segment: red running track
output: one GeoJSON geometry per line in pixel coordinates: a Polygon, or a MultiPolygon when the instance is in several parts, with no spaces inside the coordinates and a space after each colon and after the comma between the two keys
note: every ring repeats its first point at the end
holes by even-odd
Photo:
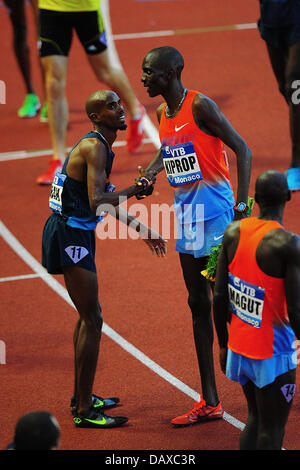
{"type": "MultiPolygon", "coordinates": [[[[2,449],[12,439],[14,424],[21,415],[34,409],[47,409],[55,414],[62,428],[61,450],[167,450],[171,451],[238,450],[240,430],[239,425],[245,423],[247,413],[245,400],[238,385],[228,380],[220,371],[216,355],[216,373],[219,392],[226,414],[226,419],[181,429],[172,427],[169,419],[190,409],[201,388],[193,342],[191,320],[172,230],[166,259],[155,259],[141,240],[97,240],[96,260],[99,272],[100,296],[106,328],[102,338],[100,358],[94,393],[121,396],[122,406],[113,412],[130,416],[129,424],[122,428],[104,431],[75,429],[68,408],[73,386],[73,362],[72,335],[77,316],[65,295],[63,280],[60,276],[42,278],[40,274],[41,234],[48,212],[47,207],[49,188],[38,187],[34,180],[47,167],[48,156],[33,156],[27,153],[25,158],[8,160],[5,152],[30,151],[51,148],[48,126],[37,119],[18,120],[16,112],[24,97],[24,90],[11,46],[11,30],[4,8],[0,6],[0,41],[4,50],[0,77],[6,84],[6,105],[0,105],[1,119],[0,180],[1,201],[0,274],[1,304],[0,339],[6,347],[6,361],[0,367],[0,444],[2,449]],[[134,347],[161,368],[162,376],[126,349],[110,337],[110,329],[134,347]],[[23,276],[12,281],[11,276],[23,276]],[[32,274],[37,277],[23,278],[32,274]]],[[[277,90],[264,45],[255,27],[251,26],[258,18],[258,5],[254,1],[180,0],[161,1],[111,0],[110,11],[113,35],[170,30],[176,33],[168,36],[114,40],[117,51],[137,95],[146,108],[149,117],[156,127],[155,110],[160,98],[150,100],[140,82],[142,58],[152,47],[169,44],[182,51],[186,63],[183,78],[186,87],[195,88],[212,97],[253,150],[252,194],[256,176],[265,169],[274,168],[284,171],[288,166],[290,151],[287,109],[277,90]],[[250,24],[248,29],[234,29],[231,25],[250,24]]],[[[70,120],[67,145],[71,145],[90,128],[84,113],[84,104],[89,93],[101,87],[89,69],[81,47],[75,37],[70,58],[67,90],[70,108],[70,120]]],[[[139,164],[146,165],[155,154],[155,146],[147,140],[137,155],[129,156],[122,144],[126,135],[120,133],[112,179],[118,187],[124,187],[133,181],[139,164]]],[[[300,441],[297,426],[300,416],[299,399],[296,395],[286,430],[284,448],[297,451],[300,441]]],[[[31,12],[28,6],[29,38],[32,54],[33,80],[41,97],[42,93],[31,12]]],[[[172,203],[172,195],[162,174],[158,179],[154,195],[144,205],[172,203]]],[[[299,193],[295,195],[287,208],[284,221],[287,229],[299,232],[299,193]]],[[[232,182],[236,184],[234,156],[229,152],[232,182]]],[[[129,207],[138,202],[131,200],[129,207]]]]}

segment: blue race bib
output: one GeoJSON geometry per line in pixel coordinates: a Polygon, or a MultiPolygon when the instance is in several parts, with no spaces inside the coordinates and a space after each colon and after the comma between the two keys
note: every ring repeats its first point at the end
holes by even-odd
{"type": "Polygon", "coordinates": [[[52,185],[49,200],[49,207],[52,211],[60,213],[62,212],[62,196],[63,188],[66,177],[66,175],[59,172],[58,171],[55,175],[52,185]]]}
{"type": "Polygon", "coordinates": [[[192,141],[170,146],[162,146],[163,158],[163,162],[168,180],[171,186],[178,186],[198,181],[203,179],[200,168],[199,162],[192,141]]]}
{"type": "Polygon", "coordinates": [[[261,328],[262,316],[264,303],[265,289],[245,281],[229,273],[228,282],[229,299],[233,313],[242,321],[256,328],[261,328]]]}

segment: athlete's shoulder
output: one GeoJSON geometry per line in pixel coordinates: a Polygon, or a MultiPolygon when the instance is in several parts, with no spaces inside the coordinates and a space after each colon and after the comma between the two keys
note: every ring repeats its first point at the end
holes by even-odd
{"type": "Polygon", "coordinates": [[[292,232],[287,231],[283,229],[281,232],[281,235],[286,249],[290,257],[294,257],[299,260],[300,258],[300,236],[292,232]]]}
{"type": "Polygon", "coordinates": [[[216,112],[219,109],[216,103],[209,97],[199,92],[195,95],[195,96],[193,100],[192,107],[194,112],[203,116],[211,114],[212,112],[216,112]]]}
{"type": "Polygon", "coordinates": [[[106,147],[104,143],[99,139],[95,136],[91,135],[85,137],[79,142],[78,147],[79,152],[80,152],[85,159],[97,158],[102,155],[106,155],[106,147]]]}
{"type": "Polygon", "coordinates": [[[228,243],[234,241],[239,238],[240,232],[241,220],[234,220],[236,221],[232,221],[227,227],[224,233],[223,239],[223,243],[228,243]]]}

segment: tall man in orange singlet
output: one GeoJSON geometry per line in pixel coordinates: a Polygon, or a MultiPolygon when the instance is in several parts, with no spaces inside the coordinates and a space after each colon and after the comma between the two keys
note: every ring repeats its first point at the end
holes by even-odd
{"type": "Polygon", "coordinates": [[[209,281],[201,275],[201,271],[205,268],[211,248],[221,243],[223,233],[234,216],[240,218],[246,215],[246,208],[251,170],[251,153],[245,142],[234,129],[212,100],[197,91],[185,89],[181,81],[181,75],[184,65],[183,57],[176,49],[167,46],[151,50],[143,60],[143,67],[142,81],[150,97],[162,95],[165,101],[157,110],[161,148],[146,170],[140,169],[141,176],[154,176],[165,168],[168,180],[174,191],[174,205],[178,229],[176,249],[179,253],[180,261],[186,286],[188,291],[188,303],[192,313],[194,337],[202,385],[202,394],[192,410],[185,414],[172,419],[171,423],[177,426],[184,426],[197,423],[204,420],[222,418],[223,412],[216,388],[213,358],[213,332],[211,310],[211,294],[209,281]],[[224,144],[228,145],[235,153],[237,158],[238,188],[235,202],[229,176],[224,144]]]}
{"type": "Polygon", "coordinates": [[[290,198],[286,177],[277,171],[270,170],[261,174],[257,179],[255,199],[260,208],[260,217],[252,217],[231,223],[224,234],[222,251],[219,257],[214,295],[214,314],[220,349],[221,368],[228,378],[241,384],[248,403],[248,418],[246,426],[241,435],[240,450],[281,450],[285,427],[295,391],[296,364],[295,337],[300,338],[300,237],[283,229],[282,221],[285,204],[290,198]],[[228,336],[227,323],[229,306],[232,313],[228,336]]]}

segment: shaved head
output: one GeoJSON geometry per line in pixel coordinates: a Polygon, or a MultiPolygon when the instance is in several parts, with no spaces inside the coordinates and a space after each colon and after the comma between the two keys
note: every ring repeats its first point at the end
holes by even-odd
{"type": "Polygon", "coordinates": [[[178,50],[173,47],[169,46],[165,46],[152,49],[147,55],[148,56],[150,55],[155,58],[155,63],[161,68],[165,70],[170,68],[175,70],[178,77],[180,77],[182,71],[184,67],[184,60],[182,56],[178,50]]]}
{"type": "Polygon", "coordinates": [[[97,91],[92,93],[88,98],[86,102],[86,112],[89,118],[91,119],[90,115],[92,114],[90,113],[96,113],[100,111],[106,102],[109,95],[110,96],[113,92],[110,90],[99,90],[97,91]]]}
{"type": "Polygon", "coordinates": [[[86,113],[91,122],[96,126],[103,126],[111,130],[125,130],[127,127],[125,120],[124,110],[119,97],[113,90],[99,90],[92,93],[88,98],[86,102],[86,113]]]}
{"type": "Polygon", "coordinates": [[[276,206],[284,203],[290,199],[290,193],[285,175],[277,170],[268,170],[259,175],[256,181],[255,190],[255,196],[257,201],[260,205],[269,206],[276,206]]]}

